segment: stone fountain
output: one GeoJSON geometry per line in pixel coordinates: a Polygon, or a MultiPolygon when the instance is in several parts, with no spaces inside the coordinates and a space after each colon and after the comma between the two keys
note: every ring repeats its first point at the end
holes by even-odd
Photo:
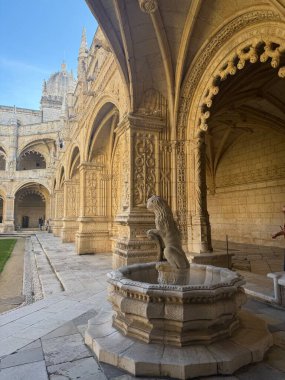
{"type": "Polygon", "coordinates": [[[241,306],[245,303],[246,299],[243,288],[244,280],[240,275],[228,269],[196,264],[189,265],[186,255],[182,248],[178,230],[169,207],[164,200],[157,196],[153,196],[148,200],[147,208],[154,212],[156,229],[147,231],[149,238],[156,240],[159,248],[158,262],[126,266],[108,274],[109,290],[109,300],[112,304],[113,314],[108,310],[103,311],[96,317],[90,320],[85,341],[93,349],[99,360],[119,367],[135,375],[146,376],[168,376],[181,379],[218,374],[231,374],[244,365],[262,360],[265,352],[272,345],[272,338],[264,322],[250,313],[241,310],[241,306]]]}

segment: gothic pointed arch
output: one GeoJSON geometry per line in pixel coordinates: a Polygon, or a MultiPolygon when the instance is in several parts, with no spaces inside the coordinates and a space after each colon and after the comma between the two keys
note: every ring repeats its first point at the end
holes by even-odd
{"type": "Polygon", "coordinates": [[[59,175],[58,186],[60,190],[63,186],[65,179],[66,179],[65,168],[66,167],[62,166],[61,167],[59,171],[59,175]]]}
{"type": "Polygon", "coordinates": [[[83,156],[86,161],[90,161],[90,159],[93,153],[94,146],[100,142],[97,137],[100,131],[102,134],[102,129],[106,130],[108,129],[107,124],[113,123],[117,123],[119,119],[119,113],[118,106],[114,100],[104,96],[104,97],[100,98],[94,109],[92,115],[89,119],[89,124],[86,133],[86,142],[84,151],[83,156]]]}
{"type": "MultiPolygon", "coordinates": [[[[181,220],[189,239],[197,234],[194,227],[195,223],[201,227],[208,217],[207,208],[210,212],[210,219],[215,239],[221,239],[221,233],[228,233],[235,241],[254,243],[272,244],[270,236],[263,238],[254,226],[254,216],[265,225],[276,217],[275,212],[266,211],[266,205],[258,207],[262,216],[257,217],[254,209],[259,206],[252,199],[262,192],[266,193],[264,182],[278,180],[278,167],[284,165],[277,163],[275,158],[267,158],[257,148],[254,154],[259,164],[253,162],[251,152],[255,143],[259,146],[276,145],[278,141],[285,148],[284,111],[285,98],[284,87],[285,45],[285,34],[278,12],[259,9],[254,12],[243,13],[231,21],[218,31],[212,40],[202,47],[195,61],[189,69],[183,87],[177,130],[178,145],[182,147],[178,161],[178,172],[184,170],[181,165],[188,165],[188,181],[185,176],[178,177],[177,188],[181,193],[179,209],[183,210],[181,220]],[[237,204],[251,195],[251,207],[238,208],[237,204]],[[225,207],[222,212],[215,209],[213,197],[225,207]],[[186,227],[186,215],[189,210],[192,216],[192,226],[186,227]],[[229,205],[225,198],[231,187],[232,194],[233,204],[229,205]],[[244,185],[243,199],[238,197],[237,185],[244,185]],[[237,229],[231,220],[231,215],[240,215],[237,229]],[[184,141],[188,140],[187,150],[191,152],[189,161],[185,161],[186,147],[184,141]],[[263,190],[257,191],[253,189],[257,182],[263,190]],[[213,195],[222,191],[224,195],[213,195]],[[246,233],[250,228],[251,236],[246,233]],[[237,173],[233,165],[234,161],[236,166],[237,173]]],[[[200,240],[209,240],[209,227],[205,228],[200,240]]],[[[274,203],[272,198],[270,202],[271,208],[274,203]]]]}
{"type": "Polygon", "coordinates": [[[71,147],[69,157],[67,163],[67,173],[66,175],[69,179],[73,177],[80,164],[81,160],[81,157],[80,150],[79,146],[75,144],[71,147]]]}
{"type": "Polygon", "coordinates": [[[56,154],[56,143],[54,139],[48,138],[44,138],[40,139],[38,138],[34,138],[29,141],[22,144],[19,148],[19,153],[17,161],[17,170],[44,169],[53,164],[56,154]]]}

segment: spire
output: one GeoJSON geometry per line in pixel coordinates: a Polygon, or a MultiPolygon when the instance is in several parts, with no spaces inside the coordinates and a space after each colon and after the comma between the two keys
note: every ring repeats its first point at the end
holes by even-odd
{"type": "Polygon", "coordinates": [[[61,65],[61,71],[64,73],[66,73],[66,64],[64,60],[63,61],[61,65]]]}
{"type": "Polygon", "coordinates": [[[83,55],[85,56],[88,51],[88,48],[86,36],[86,31],[85,27],[83,27],[81,39],[81,42],[79,52],[79,56],[83,55]]]}
{"type": "Polygon", "coordinates": [[[46,96],[47,94],[47,85],[46,80],[43,81],[42,90],[42,96],[46,96]]]}
{"type": "Polygon", "coordinates": [[[78,58],[78,65],[77,70],[78,80],[83,82],[86,78],[86,71],[88,52],[88,47],[86,37],[86,31],[84,26],[82,33],[81,41],[78,58]]]}

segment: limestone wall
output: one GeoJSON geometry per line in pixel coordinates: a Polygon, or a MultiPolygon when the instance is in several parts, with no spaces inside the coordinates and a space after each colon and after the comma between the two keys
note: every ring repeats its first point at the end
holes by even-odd
{"type": "Polygon", "coordinates": [[[208,208],[212,231],[212,239],[217,240],[225,240],[225,234],[229,236],[229,241],[266,245],[284,246],[284,240],[280,239],[275,241],[271,239],[271,234],[279,230],[279,225],[284,223],[281,208],[285,201],[285,173],[284,136],[262,130],[241,138],[224,156],[217,171],[216,180],[216,194],[208,196],[208,208]]]}
{"type": "Polygon", "coordinates": [[[43,108],[43,122],[47,122],[57,120],[60,118],[61,112],[61,106],[57,108],[49,108],[47,107],[43,108]]]}
{"type": "Polygon", "coordinates": [[[33,124],[42,122],[42,112],[38,110],[33,110],[29,109],[19,108],[14,109],[14,107],[4,106],[0,106],[0,124],[9,124],[9,121],[14,118],[14,114],[16,110],[16,116],[17,120],[19,120],[21,124],[25,125],[26,124],[33,124]]]}

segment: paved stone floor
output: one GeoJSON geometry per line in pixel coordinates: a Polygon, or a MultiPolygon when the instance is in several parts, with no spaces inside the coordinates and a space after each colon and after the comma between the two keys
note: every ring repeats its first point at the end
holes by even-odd
{"type": "MultiPolygon", "coordinates": [[[[90,352],[83,339],[88,319],[103,311],[111,310],[109,304],[105,302],[106,298],[106,274],[111,268],[111,254],[101,254],[80,256],[76,255],[74,244],[62,244],[59,239],[47,233],[39,233],[31,238],[31,248],[36,260],[42,291],[44,298],[34,303],[0,315],[0,380],[57,380],[72,379],[89,380],[94,379],[131,380],[133,377],[114,367],[98,362],[97,358],[90,352]]],[[[203,379],[277,380],[285,379],[285,311],[250,298],[245,307],[261,317],[268,322],[270,330],[273,334],[275,345],[270,349],[263,362],[241,369],[232,376],[212,377],[203,379]]],[[[260,280],[257,286],[259,291],[266,290],[267,283],[260,280]]]]}

